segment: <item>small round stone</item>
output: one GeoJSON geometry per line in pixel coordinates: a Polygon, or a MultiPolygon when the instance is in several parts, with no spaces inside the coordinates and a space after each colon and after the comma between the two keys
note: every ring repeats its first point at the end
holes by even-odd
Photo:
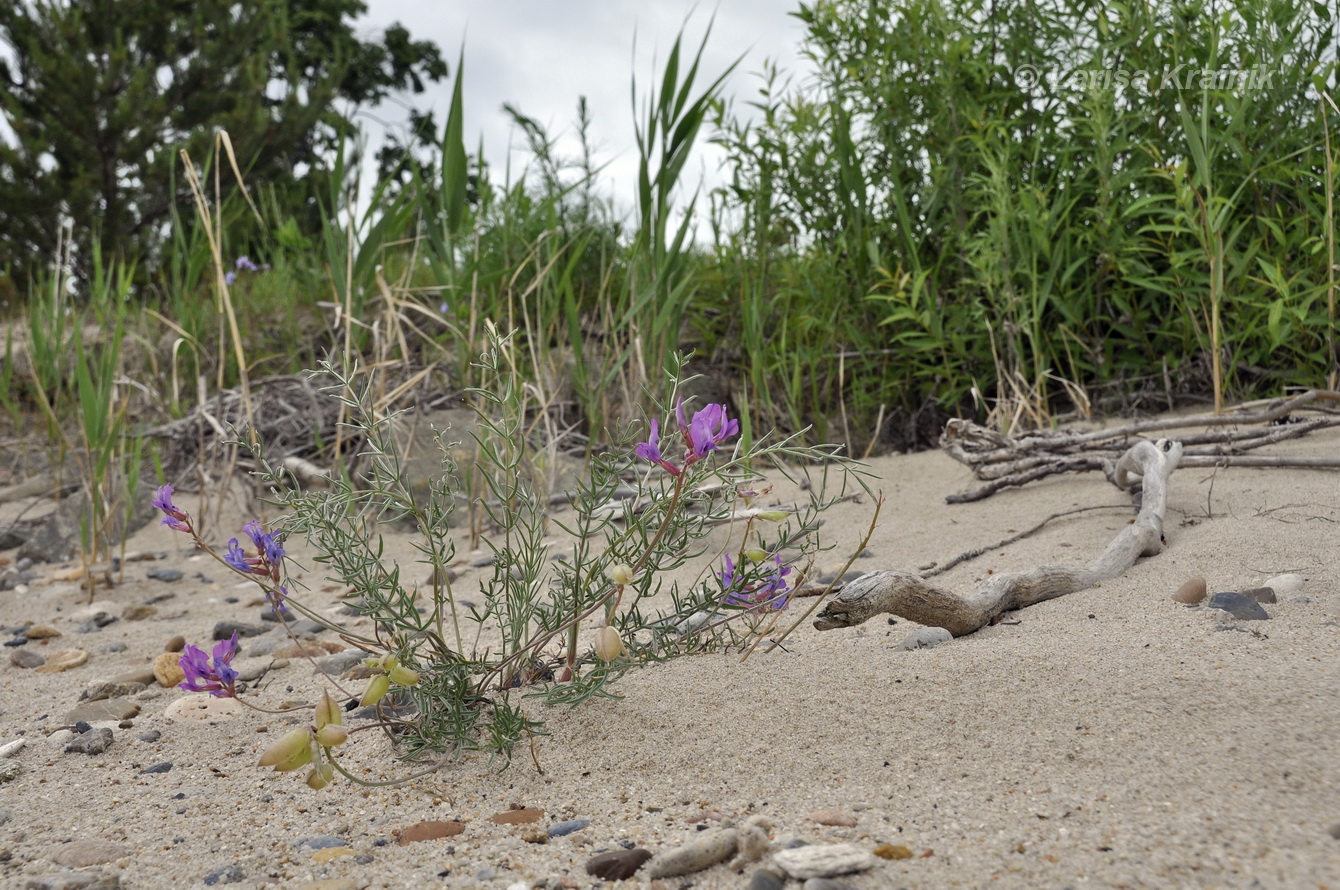
{"type": "Polygon", "coordinates": [[[1201,577],[1193,577],[1181,585],[1173,597],[1174,601],[1186,604],[1196,604],[1201,602],[1207,594],[1207,584],[1205,579],[1201,577]]]}
{"type": "Polygon", "coordinates": [[[628,850],[619,850],[596,855],[586,862],[585,869],[588,874],[610,881],[624,880],[630,877],[653,856],[649,850],[636,847],[628,850]]]}
{"type": "Polygon", "coordinates": [[[164,652],[155,659],[153,667],[154,676],[159,685],[165,688],[170,688],[176,686],[185,680],[185,672],[180,666],[181,654],[177,652],[164,652]]]}
{"type": "Polygon", "coordinates": [[[179,634],[170,638],[164,646],[164,651],[170,653],[183,651],[186,641],[184,636],[179,634]]]}

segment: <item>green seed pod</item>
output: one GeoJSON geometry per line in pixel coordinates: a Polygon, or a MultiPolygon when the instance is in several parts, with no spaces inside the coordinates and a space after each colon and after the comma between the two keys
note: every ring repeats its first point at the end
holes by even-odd
{"type": "Polygon", "coordinates": [[[398,665],[389,671],[389,677],[390,681],[400,686],[410,687],[416,685],[419,679],[418,673],[402,665],[398,665]]]}
{"type": "Polygon", "coordinates": [[[334,773],[334,769],[332,765],[328,763],[313,768],[309,773],[306,780],[306,784],[311,788],[315,790],[321,790],[329,784],[333,777],[334,773]]]}
{"type": "Polygon", "coordinates": [[[264,752],[258,765],[274,767],[275,771],[284,772],[295,770],[309,763],[312,758],[311,733],[310,729],[296,729],[286,734],[277,742],[264,752]]]}
{"type": "Polygon", "coordinates": [[[382,674],[373,677],[369,683],[360,701],[361,706],[366,707],[374,705],[384,697],[389,689],[391,681],[387,675],[382,674]]]}

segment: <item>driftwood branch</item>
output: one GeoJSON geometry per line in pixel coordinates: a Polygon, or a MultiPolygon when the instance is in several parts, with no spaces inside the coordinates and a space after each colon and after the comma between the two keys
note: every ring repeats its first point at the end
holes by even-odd
{"type": "Polygon", "coordinates": [[[1005,612],[1071,593],[1121,575],[1141,557],[1160,553],[1169,477],[1182,458],[1182,446],[1178,441],[1138,441],[1114,465],[1113,480],[1119,487],[1128,488],[1133,475],[1142,476],[1141,508],[1135,522],[1124,527],[1099,558],[1083,567],[1042,566],[1019,574],[996,575],[976,593],[960,594],[931,585],[920,575],[892,570],[870,573],[845,586],[817,616],[813,624],[819,631],[858,625],[881,613],[891,613],[926,626],[946,628],[956,637],[972,633],[1005,612]]]}
{"type": "Polygon", "coordinates": [[[1340,458],[1245,455],[1249,451],[1306,435],[1318,429],[1340,425],[1340,415],[1329,404],[1340,401],[1340,393],[1314,389],[1289,399],[1247,405],[1237,410],[1218,415],[1199,415],[1142,421],[1093,431],[1049,430],[1012,437],[964,420],[949,420],[941,437],[941,448],[956,460],[972,468],[975,477],[984,484],[968,492],[947,496],[947,503],[964,503],[983,499],[1005,488],[1020,486],[1053,474],[1101,470],[1111,479],[1119,456],[1136,438],[1148,433],[1177,429],[1204,431],[1178,436],[1184,448],[1183,467],[1283,467],[1340,468],[1340,458]],[[1298,416],[1302,411],[1315,412],[1316,416],[1298,416]]]}

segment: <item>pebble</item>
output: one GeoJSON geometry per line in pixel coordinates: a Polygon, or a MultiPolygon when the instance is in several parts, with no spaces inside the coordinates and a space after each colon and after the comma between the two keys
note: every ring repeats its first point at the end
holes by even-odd
{"type": "Polygon", "coordinates": [[[767,869],[759,869],[752,874],[748,886],[748,890],[783,890],[785,883],[785,877],[777,872],[767,869]]]}
{"type": "Polygon", "coordinates": [[[21,764],[18,761],[10,759],[4,759],[0,764],[0,783],[7,782],[12,780],[18,777],[22,770],[21,764]]]}
{"type": "Polygon", "coordinates": [[[884,843],[879,843],[872,851],[874,855],[887,860],[899,860],[911,858],[913,854],[911,850],[907,846],[884,843]]]}
{"type": "Polygon", "coordinates": [[[810,813],[808,819],[821,825],[840,827],[854,827],[857,823],[857,818],[839,810],[823,810],[810,813]]]}
{"type": "Polygon", "coordinates": [[[81,703],[65,715],[64,723],[69,724],[107,722],[118,722],[131,719],[138,715],[141,709],[139,705],[125,698],[110,698],[95,700],[81,703]]]}
{"type": "Polygon", "coordinates": [[[30,640],[35,640],[56,638],[62,636],[62,632],[48,625],[32,625],[27,628],[24,635],[30,640]]]}
{"type": "Polygon", "coordinates": [[[113,733],[111,729],[103,728],[95,728],[83,732],[67,744],[64,749],[66,753],[80,753],[90,755],[103,754],[113,743],[113,733]]]}
{"type": "Polygon", "coordinates": [[[140,772],[143,774],[158,774],[170,772],[174,765],[173,761],[166,761],[151,765],[140,772]]]}
{"type": "Polygon", "coordinates": [[[81,693],[79,701],[94,701],[137,694],[146,688],[146,684],[139,682],[96,681],[87,685],[81,693]]]}
{"type": "Polygon", "coordinates": [[[42,853],[43,857],[56,864],[71,868],[82,868],[111,862],[128,855],[132,851],[124,845],[101,840],[82,839],[59,845],[50,851],[42,853]]]}
{"type": "Polygon", "coordinates": [[[1340,840],[1340,822],[1332,823],[1328,828],[1328,833],[1333,839],[1340,840]]]}
{"type": "Polygon", "coordinates": [[[244,707],[233,698],[225,697],[216,697],[203,693],[185,695],[169,704],[163,712],[164,717],[171,719],[210,723],[216,723],[237,718],[242,715],[244,707]]]}
{"type": "Polygon", "coordinates": [[[562,837],[584,829],[590,825],[590,821],[583,819],[576,819],[563,821],[550,825],[547,830],[548,837],[562,837]]]}
{"type": "Polygon", "coordinates": [[[1186,604],[1199,604],[1207,594],[1207,583],[1203,577],[1193,577],[1184,583],[1173,596],[1174,601],[1186,604]]]}
{"type": "Polygon", "coordinates": [[[153,662],[153,672],[155,680],[162,688],[171,688],[185,681],[185,671],[180,667],[181,653],[177,652],[165,652],[158,655],[153,662]]]}
{"type": "Polygon", "coordinates": [[[307,847],[311,849],[323,849],[333,847],[338,847],[347,846],[347,842],[339,837],[329,836],[318,836],[297,841],[293,844],[298,847],[307,847]]]}
{"type": "Polygon", "coordinates": [[[162,736],[161,731],[155,730],[149,730],[138,735],[139,740],[148,743],[157,742],[162,736]]]}
{"type": "Polygon", "coordinates": [[[609,881],[625,880],[636,873],[653,855],[646,848],[635,847],[631,849],[601,853],[588,860],[585,865],[585,869],[588,874],[609,881]]]}
{"type": "Polygon", "coordinates": [[[26,738],[19,738],[0,746],[0,758],[11,758],[17,755],[20,750],[26,745],[26,738]]]}
{"type": "Polygon", "coordinates": [[[170,638],[164,646],[164,652],[179,652],[183,651],[186,644],[185,636],[178,634],[170,638]]]}
{"type": "Polygon", "coordinates": [[[1304,585],[1304,578],[1298,574],[1283,574],[1268,579],[1264,582],[1264,586],[1272,588],[1278,594],[1284,596],[1290,595],[1301,591],[1304,585]]]}
{"type": "Polygon", "coordinates": [[[792,878],[799,880],[830,877],[871,869],[879,860],[852,844],[834,844],[829,845],[814,845],[779,851],[773,854],[773,862],[792,878]]]}
{"type": "Polygon", "coordinates": [[[649,869],[650,878],[677,877],[697,872],[724,861],[734,854],[737,848],[738,836],[734,827],[705,832],[688,843],[660,855],[649,869]]]}
{"type": "Polygon", "coordinates": [[[43,656],[34,651],[25,649],[18,649],[11,654],[10,659],[11,663],[17,667],[25,669],[31,669],[39,667],[45,664],[46,660],[43,656]]]}
{"type": "Polygon", "coordinates": [[[347,648],[341,644],[330,641],[302,641],[292,643],[273,652],[274,657],[292,659],[296,658],[321,657],[342,652],[347,648]]]}
{"type": "Polygon", "coordinates": [[[908,636],[894,647],[894,651],[909,651],[924,648],[932,648],[938,645],[952,640],[953,636],[947,629],[936,627],[927,627],[916,631],[908,636]]]}
{"type": "Polygon", "coordinates": [[[177,569],[165,568],[154,568],[146,572],[146,577],[153,580],[157,580],[170,583],[178,581],[183,577],[183,572],[177,569]]]}
{"type": "Polygon", "coordinates": [[[81,649],[72,649],[55,652],[48,656],[46,663],[33,669],[38,673],[51,673],[62,672],[82,665],[88,661],[89,653],[81,649]]]}
{"type": "Polygon", "coordinates": [[[69,871],[29,878],[24,885],[25,890],[117,890],[121,887],[119,875],[100,876],[94,873],[69,871]]]}
{"type": "Polygon", "coordinates": [[[1240,593],[1234,592],[1223,592],[1214,594],[1208,601],[1205,608],[1223,610],[1241,620],[1266,620],[1270,617],[1257,601],[1240,593]]]}
{"type": "Polygon", "coordinates": [[[147,619],[156,615],[158,610],[153,606],[141,604],[134,604],[129,606],[123,611],[122,616],[126,621],[139,621],[147,619]]]}
{"type": "Polygon", "coordinates": [[[767,832],[771,826],[769,821],[763,816],[753,816],[737,829],[737,856],[736,865],[751,863],[759,860],[767,853],[770,847],[770,839],[767,832]]]}
{"type": "Polygon", "coordinates": [[[316,664],[319,670],[333,676],[338,676],[371,654],[358,648],[351,648],[342,652],[315,659],[316,664]]]}
{"type": "Polygon", "coordinates": [[[1266,604],[1273,604],[1278,602],[1278,598],[1274,589],[1267,586],[1266,587],[1254,588],[1241,591],[1242,595],[1250,598],[1259,603],[1266,604]]]}
{"type": "Polygon", "coordinates": [[[119,683],[139,683],[147,687],[156,682],[156,678],[153,673],[152,665],[144,665],[144,666],[113,678],[112,681],[119,683]]]}
{"type": "Polygon", "coordinates": [[[488,821],[498,824],[526,824],[539,821],[544,815],[543,809],[532,807],[526,807],[507,811],[489,816],[488,821]]]}
{"type": "Polygon", "coordinates": [[[457,821],[426,820],[419,822],[400,831],[397,842],[401,846],[416,842],[448,838],[461,834],[465,828],[465,824],[457,821]]]}
{"type": "Polygon", "coordinates": [[[216,623],[212,630],[211,639],[217,641],[230,640],[235,631],[240,638],[254,637],[264,635],[269,630],[263,626],[249,624],[242,622],[224,620],[216,623]]]}
{"type": "Polygon", "coordinates": [[[230,863],[211,872],[205,876],[203,880],[204,884],[210,885],[236,883],[245,879],[246,875],[237,865],[230,863]]]}

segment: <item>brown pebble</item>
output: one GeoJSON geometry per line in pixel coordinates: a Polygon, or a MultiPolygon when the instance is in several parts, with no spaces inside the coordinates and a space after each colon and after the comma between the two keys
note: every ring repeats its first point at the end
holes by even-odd
{"type": "Polygon", "coordinates": [[[27,628],[24,635],[30,640],[50,639],[62,636],[60,631],[48,625],[32,625],[27,628]]]}
{"type": "Polygon", "coordinates": [[[272,654],[277,658],[294,658],[319,657],[344,651],[345,647],[332,641],[300,641],[277,650],[272,654]]]}
{"type": "Polygon", "coordinates": [[[911,849],[903,845],[896,845],[885,843],[880,843],[871,851],[878,857],[888,860],[899,860],[911,858],[913,855],[911,849]]]}
{"type": "Polygon", "coordinates": [[[1250,598],[1259,603],[1264,603],[1273,604],[1279,602],[1276,593],[1271,587],[1261,587],[1241,591],[1242,595],[1250,598]]]}
{"type": "Polygon", "coordinates": [[[412,825],[400,832],[397,843],[402,846],[410,843],[431,840],[453,837],[462,833],[465,827],[464,823],[457,821],[426,820],[412,825]]]}
{"type": "Polygon", "coordinates": [[[121,616],[124,620],[131,621],[138,621],[147,619],[157,614],[157,609],[153,606],[142,604],[132,604],[124,609],[121,616]]]}
{"type": "Polygon", "coordinates": [[[165,645],[164,652],[182,652],[186,644],[185,637],[179,634],[170,638],[165,645]]]}
{"type": "Polygon", "coordinates": [[[1337,840],[1340,840],[1340,822],[1336,822],[1329,826],[1328,831],[1331,837],[1337,840]]]}
{"type": "Polygon", "coordinates": [[[620,850],[599,854],[587,861],[585,868],[588,874],[610,881],[624,880],[636,873],[652,856],[651,852],[643,848],[635,848],[628,850],[620,850]]]}
{"type": "Polygon", "coordinates": [[[46,659],[37,652],[26,649],[16,649],[10,656],[11,663],[17,667],[25,669],[30,669],[38,667],[45,664],[46,659]]]}
{"type": "Polygon", "coordinates": [[[79,666],[88,661],[89,656],[88,652],[78,649],[62,650],[51,654],[44,665],[34,668],[37,673],[51,673],[62,672],[79,666]]]}
{"type": "Polygon", "coordinates": [[[185,671],[180,667],[181,653],[177,652],[164,652],[155,659],[153,666],[154,676],[159,685],[165,688],[170,688],[176,686],[185,680],[185,671]]]}
{"type": "Polygon", "coordinates": [[[808,818],[817,824],[838,827],[854,827],[858,821],[856,817],[839,810],[821,810],[810,814],[808,818]]]}
{"type": "Polygon", "coordinates": [[[550,839],[547,832],[543,827],[537,826],[528,826],[520,832],[521,839],[527,843],[541,845],[548,844],[550,839]]]}
{"type": "Polygon", "coordinates": [[[488,821],[498,824],[523,824],[537,822],[543,817],[544,813],[543,809],[532,807],[527,807],[498,813],[489,817],[488,821]]]}
{"type": "Polygon", "coordinates": [[[1195,604],[1201,602],[1207,594],[1207,585],[1205,579],[1201,577],[1193,577],[1183,584],[1173,596],[1174,601],[1186,604],[1195,604]]]}

